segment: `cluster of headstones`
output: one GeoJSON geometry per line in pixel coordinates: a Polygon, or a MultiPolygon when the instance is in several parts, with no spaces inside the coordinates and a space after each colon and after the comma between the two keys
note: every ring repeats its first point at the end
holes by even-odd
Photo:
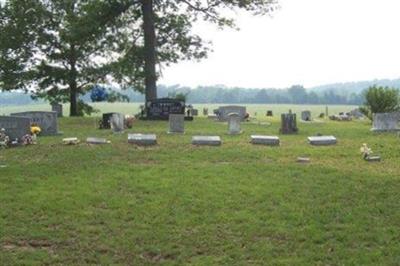
{"type": "Polygon", "coordinates": [[[41,135],[59,135],[58,126],[58,119],[57,121],[58,114],[57,112],[37,111],[31,111],[29,112],[24,112],[14,113],[9,116],[0,116],[0,128],[4,128],[7,134],[11,140],[21,140],[25,135],[30,134],[30,128],[33,123],[41,128],[41,135]]]}
{"type": "MultiPolygon", "coordinates": [[[[154,134],[128,134],[128,142],[138,145],[148,146],[157,144],[157,136],[154,134]]],[[[184,126],[185,116],[182,114],[169,114],[169,127],[168,134],[184,133],[184,126]]],[[[228,118],[228,134],[241,134],[240,123],[244,118],[244,116],[237,113],[229,113],[223,116],[228,118]]],[[[296,124],[296,115],[291,113],[282,115],[282,124],[281,133],[287,134],[296,133],[298,130],[296,124]]],[[[222,144],[220,136],[192,136],[192,145],[201,145],[218,146],[222,144]]],[[[251,138],[251,143],[264,145],[275,146],[280,145],[280,140],[278,136],[252,135],[251,138]]],[[[337,143],[336,138],[332,136],[316,136],[308,138],[309,143],[313,145],[332,145],[337,143]]],[[[103,144],[107,143],[107,139],[89,138],[86,141],[91,144],[103,144]]],[[[112,114],[111,118],[115,116],[112,114]]]]}

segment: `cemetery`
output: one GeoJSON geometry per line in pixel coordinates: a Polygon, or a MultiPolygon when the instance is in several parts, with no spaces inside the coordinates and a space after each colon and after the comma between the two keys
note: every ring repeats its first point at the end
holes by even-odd
{"type": "MultiPolygon", "coordinates": [[[[95,253],[108,263],[125,263],[125,257],[133,250],[139,254],[146,254],[156,245],[163,262],[173,261],[184,262],[196,257],[203,258],[196,250],[218,257],[226,244],[237,242],[227,254],[241,254],[242,245],[249,245],[248,253],[258,260],[267,259],[269,252],[277,252],[279,257],[307,262],[311,261],[293,254],[311,249],[318,254],[329,247],[336,247],[341,254],[353,254],[340,246],[359,244],[377,248],[383,244],[369,239],[380,237],[390,238],[392,234],[388,228],[398,228],[393,222],[397,216],[393,209],[397,201],[400,166],[400,139],[391,131],[371,132],[371,122],[359,119],[344,123],[326,119],[325,123],[296,123],[296,115],[301,116],[301,109],[271,108],[276,116],[266,117],[261,105],[249,122],[230,114],[225,122],[210,119],[203,112],[191,121],[184,120],[184,114],[174,114],[167,120],[134,120],[130,129],[119,119],[130,111],[118,109],[103,122],[103,113],[95,117],[77,118],[57,117],[57,128],[63,135],[38,135],[37,144],[0,150],[0,181],[5,189],[1,195],[4,231],[1,239],[2,251],[7,257],[19,253],[25,262],[38,261],[34,254],[41,255],[40,262],[67,262],[72,264],[83,259],[92,260],[95,253]],[[267,242],[281,249],[259,253],[267,242]],[[383,215],[373,221],[365,218],[375,215],[377,205],[383,215]],[[339,243],[322,240],[333,235],[341,239],[339,243]],[[374,231],[365,232],[364,228],[377,223],[374,231]],[[234,126],[230,125],[230,116],[234,119],[234,126]],[[107,126],[100,129],[98,121],[107,126]],[[321,242],[321,247],[315,246],[315,242],[321,242]]],[[[0,124],[12,138],[28,134],[31,119],[20,116],[0,116],[0,124]]],[[[153,260],[145,257],[135,259],[139,264],[153,260]]],[[[254,113],[253,106],[245,106],[254,113]]]]}
{"type": "Polygon", "coordinates": [[[400,38],[395,33],[400,22],[400,4],[395,1],[350,1],[228,0],[179,0],[92,1],[0,0],[0,265],[330,265],[400,265],[400,81],[398,69],[400,38]]]}

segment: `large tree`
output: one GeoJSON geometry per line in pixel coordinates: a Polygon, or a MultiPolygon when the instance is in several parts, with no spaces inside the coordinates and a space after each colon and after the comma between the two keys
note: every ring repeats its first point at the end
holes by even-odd
{"type": "Polygon", "coordinates": [[[193,33],[193,24],[200,20],[215,23],[219,27],[234,27],[234,20],[228,16],[235,13],[230,11],[244,10],[257,14],[267,14],[276,7],[276,0],[116,0],[7,0],[5,5],[0,8],[0,79],[0,88],[7,90],[16,89],[32,90],[37,96],[54,101],[71,102],[70,116],[79,115],[78,96],[84,93],[88,87],[100,82],[116,82],[125,87],[130,86],[145,93],[146,100],[156,99],[157,95],[156,82],[161,72],[161,66],[177,62],[181,60],[200,59],[206,57],[209,50],[209,43],[202,40],[200,36],[193,33]]]}
{"type": "Polygon", "coordinates": [[[200,36],[191,34],[193,23],[201,20],[217,24],[221,28],[226,26],[231,27],[235,26],[233,18],[228,15],[234,11],[243,10],[251,12],[255,15],[262,15],[272,12],[277,6],[277,0],[170,0],[139,0],[138,3],[141,7],[143,19],[144,43],[144,58],[145,66],[144,73],[146,100],[150,100],[157,97],[157,88],[156,83],[158,75],[156,69],[157,63],[175,63],[181,60],[193,58],[201,59],[207,55],[208,47],[202,40],[200,36]]]}
{"type": "Polygon", "coordinates": [[[70,116],[80,115],[88,106],[79,100],[79,95],[85,93],[93,84],[115,81],[132,85],[140,69],[138,61],[134,61],[140,52],[135,41],[141,33],[137,24],[141,14],[133,9],[131,1],[59,0],[9,0],[0,9],[0,83],[0,87],[4,90],[20,89],[31,92],[37,97],[44,97],[50,101],[65,102],[70,102],[70,116]],[[128,63],[130,71],[125,71],[123,75],[119,74],[121,68],[125,68],[128,63]]]}

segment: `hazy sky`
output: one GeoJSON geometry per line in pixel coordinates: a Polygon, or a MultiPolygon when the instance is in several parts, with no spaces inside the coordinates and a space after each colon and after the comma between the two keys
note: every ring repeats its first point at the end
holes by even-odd
{"type": "Polygon", "coordinates": [[[208,58],[198,62],[183,62],[164,69],[160,83],[169,85],[178,84],[191,86],[223,84],[229,86],[258,87],[286,87],[296,83],[308,87],[321,84],[346,81],[369,80],[377,78],[400,78],[400,36],[399,32],[400,20],[400,0],[280,0],[281,9],[271,17],[255,17],[240,14],[237,21],[241,31],[218,30],[213,26],[202,26],[198,29],[205,38],[213,42],[213,51],[208,58]]]}

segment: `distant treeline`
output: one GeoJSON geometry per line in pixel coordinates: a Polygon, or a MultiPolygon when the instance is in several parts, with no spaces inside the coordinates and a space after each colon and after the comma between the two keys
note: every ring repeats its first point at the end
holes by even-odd
{"type": "MultiPolygon", "coordinates": [[[[188,103],[255,103],[260,104],[264,103],[269,104],[273,103],[292,104],[332,104],[361,105],[364,101],[363,91],[373,85],[393,87],[400,88],[400,79],[394,80],[378,80],[354,82],[330,84],[307,89],[300,85],[296,85],[286,89],[266,88],[241,88],[237,87],[231,88],[222,85],[208,86],[201,86],[194,88],[186,87],[178,85],[170,86],[158,85],[158,97],[173,97],[185,95],[188,103]]],[[[15,92],[8,92],[6,93],[0,93],[0,105],[26,105],[34,102],[29,95],[15,92]]],[[[132,89],[127,89],[120,92],[128,96],[131,102],[144,102],[144,95],[132,89]]],[[[91,102],[89,93],[81,97],[85,102],[91,102]]]]}

